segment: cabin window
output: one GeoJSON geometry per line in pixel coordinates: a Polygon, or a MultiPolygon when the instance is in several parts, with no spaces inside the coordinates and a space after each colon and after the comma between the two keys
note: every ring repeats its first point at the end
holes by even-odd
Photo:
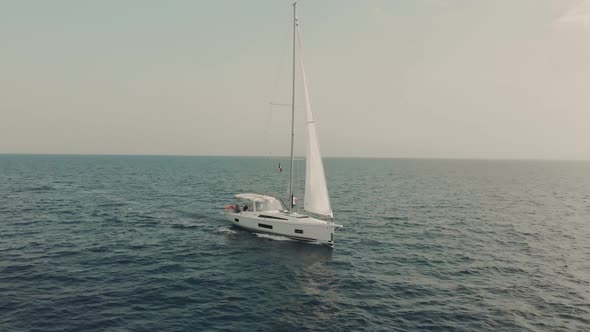
{"type": "Polygon", "coordinates": [[[234,218],[235,223],[236,222],[239,222],[239,219],[238,218],[234,218]]]}
{"type": "Polygon", "coordinates": [[[295,229],[295,233],[299,234],[303,234],[303,230],[297,229],[295,229]]]}
{"type": "Polygon", "coordinates": [[[258,227],[270,229],[273,229],[273,227],[274,226],[265,224],[259,223],[258,223],[258,227]]]}

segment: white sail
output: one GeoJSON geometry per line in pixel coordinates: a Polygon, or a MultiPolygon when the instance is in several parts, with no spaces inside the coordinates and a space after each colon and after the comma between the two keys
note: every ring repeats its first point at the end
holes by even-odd
{"type": "Polygon", "coordinates": [[[319,143],[311,105],[307,79],[304,63],[301,38],[298,27],[297,32],[299,42],[300,56],[306,106],[306,125],[307,133],[306,156],[306,172],[305,191],[304,210],[321,215],[333,217],[327,186],[323,164],[321,156],[319,143]]]}

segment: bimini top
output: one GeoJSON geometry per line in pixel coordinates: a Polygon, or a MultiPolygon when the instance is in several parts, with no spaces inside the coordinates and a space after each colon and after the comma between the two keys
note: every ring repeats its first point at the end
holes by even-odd
{"type": "Polygon", "coordinates": [[[252,193],[241,193],[243,194],[239,194],[235,195],[235,198],[253,201],[261,201],[276,200],[276,198],[272,196],[265,195],[252,193]]]}
{"type": "Polygon", "coordinates": [[[258,211],[282,210],[286,209],[281,201],[275,197],[271,196],[252,193],[244,193],[235,195],[235,198],[240,199],[251,201],[255,203],[257,212],[258,211]]]}

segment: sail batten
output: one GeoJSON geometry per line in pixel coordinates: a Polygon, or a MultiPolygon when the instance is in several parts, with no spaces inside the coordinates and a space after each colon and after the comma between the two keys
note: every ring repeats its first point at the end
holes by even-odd
{"type": "Polygon", "coordinates": [[[312,111],[307,77],[305,69],[302,47],[301,34],[297,26],[297,34],[299,43],[300,59],[306,107],[306,130],[307,134],[306,151],[306,171],[304,208],[306,211],[326,216],[333,217],[324,169],[313,112],[312,111]]]}

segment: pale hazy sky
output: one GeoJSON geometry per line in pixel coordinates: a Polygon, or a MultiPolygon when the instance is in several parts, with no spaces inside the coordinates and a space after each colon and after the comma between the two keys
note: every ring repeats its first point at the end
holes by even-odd
{"type": "MultiPolygon", "coordinates": [[[[288,155],[289,108],[269,106],[269,102],[289,102],[290,0],[84,1],[59,1],[0,0],[0,153],[176,154],[197,155],[288,155]]],[[[302,0],[299,5],[307,68],[323,155],[327,156],[490,158],[590,159],[590,0],[302,0]]],[[[297,125],[298,153],[302,154],[302,126],[297,125]]]]}

